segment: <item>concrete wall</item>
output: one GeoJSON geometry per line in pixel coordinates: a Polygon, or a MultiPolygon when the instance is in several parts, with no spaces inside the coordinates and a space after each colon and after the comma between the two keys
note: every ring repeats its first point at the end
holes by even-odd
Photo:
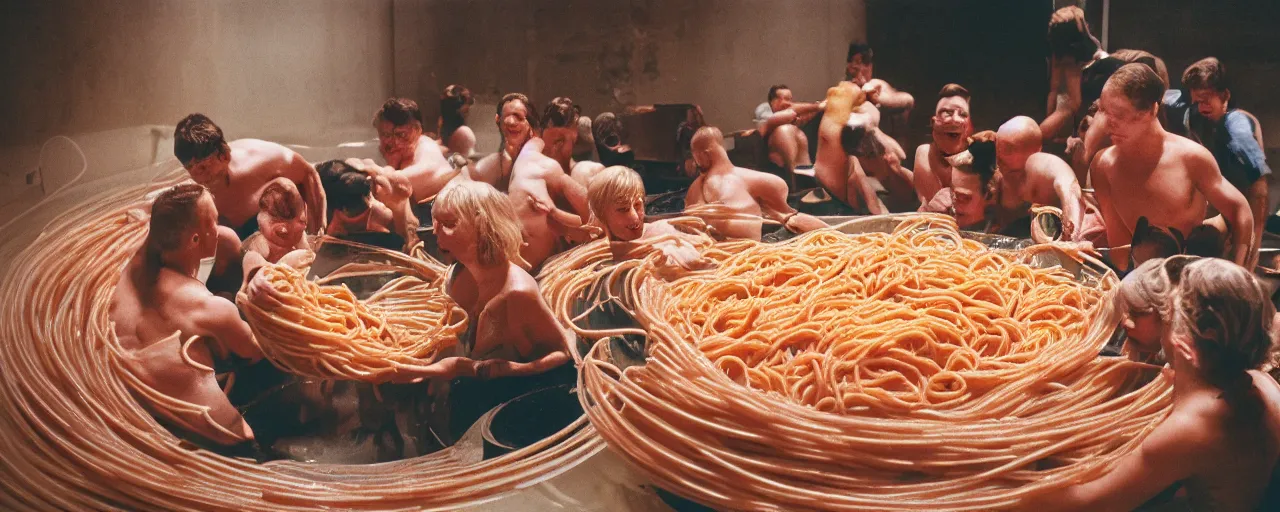
{"type": "MultiPolygon", "coordinates": [[[[1275,27],[1280,18],[1280,3],[1273,0],[1165,0],[1158,3],[1111,1],[1110,49],[1135,48],[1149,51],[1164,59],[1169,70],[1173,87],[1179,87],[1181,74],[1189,65],[1206,56],[1216,56],[1226,65],[1232,84],[1233,98],[1239,106],[1253,113],[1262,125],[1273,168],[1280,158],[1280,98],[1274,92],[1275,85],[1280,82],[1280,32],[1275,27]]],[[[1101,2],[1095,0],[1089,8],[1100,7],[1101,2]]]]}
{"type": "Polygon", "coordinates": [[[395,92],[420,101],[428,120],[437,117],[439,92],[450,83],[464,84],[478,97],[469,122],[479,134],[481,150],[488,150],[486,132],[494,132],[492,108],[504,92],[524,92],[541,106],[554,96],[570,96],[590,115],[635,104],[694,103],[701,105],[709,122],[728,130],[750,128],[753,108],[764,100],[769,86],[779,82],[791,86],[798,99],[818,100],[842,75],[849,40],[866,38],[865,7],[863,0],[803,0],[784,2],[753,0],[615,0],[490,0],[475,2],[440,0],[395,0],[395,92]]]}
{"type": "Polygon", "coordinates": [[[212,2],[161,0],[96,1],[88,0],[0,1],[0,147],[35,145],[53,135],[95,132],[149,124],[173,124],[195,110],[209,114],[231,138],[250,136],[311,143],[319,136],[366,126],[376,107],[391,94],[391,0],[231,0],[212,2]]]}

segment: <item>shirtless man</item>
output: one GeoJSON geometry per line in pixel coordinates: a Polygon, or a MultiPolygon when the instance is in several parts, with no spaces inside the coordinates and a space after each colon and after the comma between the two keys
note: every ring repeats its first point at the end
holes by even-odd
{"type": "Polygon", "coordinates": [[[1062,240],[1082,241],[1082,236],[1095,235],[1099,244],[1105,243],[1105,233],[1100,218],[1096,214],[1088,224],[1085,218],[1085,208],[1079,184],[1070,165],[1057,156],[1042,152],[1042,136],[1037,122],[1029,117],[1018,116],[1003,124],[996,133],[996,154],[1001,176],[1001,192],[998,196],[996,207],[996,223],[1006,226],[1018,219],[1030,216],[1030,205],[1056,206],[1062,209],[1062,240]]]}
{"type": "Polygon", "coordinates": [[[952,169],[947,159],[966,150],[973,128],[970,116],[970,94],[965,88],[957,84],[948,84],[940,90],[934,116],[931,119],[931,131],[932,143],[922,144],[915,151],[914,186],[923,210],[927,209],[929,204],[941,190],[952,187],[952,169]]]}
{"type": "Polygon", "coordinates": [[[568,97],[556,97],[547,105],[541,117],[542,139],[545,145],[542,151],[545,156],[553,159],[579,183],[585,187],[591,176],[605,168],[602,164],[590,160],[574,161],[573,155],[581,138],[583,126],[581,122],[585,117],[580,115],[579,110],[568,97]]]}
{"type": "MultiPolygon", "coordinates": [[[[1152,226],[1176,229],[1185,235],[1205,221],[1206,201],[1223,214],[1232,240],[1229,253],[1238,265],[1256,261],[1257,247],[1253,240],[1254,220],[1245,197],[1223,177],[1211,153],[1191,140],[1168,133],[1161,126],[1157,118],[1158,105],[1164,93],[1164,87],[1157,74],[1147,65],[1129,63],[1113,74],[1104,87],[1093,129],[1101,129],[1109,135],[1114,144],[1096,156],[1090,170],[1107,231],[1108,244],[1114,249],[1130,244],[1140,217],[1146,217],[1152,226]]],[[[1113,263],[1127,261],[1127,251],[1112,252],[1113,263]]]]}
{"type": "Polygon", "coordinates": [[[912,172],[900,166],[905,153],[898,143],[878,129],[879,110],[865,101],[865,94],[850,82],[843,82],[828,90],[825,113],[819,125],[819,138],[814,171],[815,178],[833,197],[856,208],[864,204],[871,214],[884,214],[890,211],[867,178],[868,171],[878,179],[888,194],[888,199],[894,210],[914,210],[917,199],[912,183],[912,172]]]}
{"type": "Polygon", "coordinates": [[[458,265],[451,274],[445,291],[473,318],[473,342],[469,357],[480,362],[476,369],[481,378],[506,377],[541,373],[571,361],[567,348],[573,338],[571,333],[560,325],[539,292],[537,283],[520,262],[521,227],[511,203],[489,184],[460,180],[448,185],[434,205],[432,223],[441,249],[457,258],[458,265]]]}
{"type": "Polygon", "coordinates": [[[769,112],[760,112],[756,120],[758,131],[768,144],[770,162],[786,170],[789,176],[796,171],[796,167],[811,167],[808,138],[800,128],[825,107],[825,103],[795,103],[792,92],[786,85],[773,85],[767,96],[769,112]]]}
{"type": "Polygon", "coordinates": [[[763,219],[775,220],[789,230],[801,233],[828,226],[821,220],[795,210],[787,203],[788,189],[785,181],[774,175],[737,167],[732,164],[723,145],[723,135],[718,128],[706,126],[698,129],[692,140],[693,157],[700,173],[691,185],[686,197],[686,208],[707,204],[720,204],[732,213],[762,217],[762,220],[723,220],[709,219],[708,223],[722,235],[731,238],[745,238],[759,240],[762,234],[763,219]]]}
{"type": "Polygon", "coordinates": [[[174,135],[174,153],[195,182],[206,187],[214,199],[220,217],[218,222],[233,229],[242,241],[258,229],[254,222],[258,210],[259,195],[265,186],[276,178],[284,178],[296,184],[303,196],[309,213],[308,233],[322,233],[325,225],[326,198],[319,176],[314,167],[293,151],[278,144],[254,139],[240,139],[229,144],[225,141],[222,130],[206,116],[196,113],[188,116],[178,123],[174,135]]]}
{"type": "Polygon", "coordinates": [[[221,357],[231,354],[257,361],[262,355],[248,326],[233,303],[210,293],[196,277],[201,259],[214,255],[216,249],[218,212],[213,198],[201,184],[178,185],[160,194],[151,207],[149,235],[124,269],[113,295],[109,313],[129,370],[143,384],[166,396],[208,408],[207,415],[175,413],[161,407],[154,408],[153,412],[217,444],[233,445],[253,439],[253,432],[220,388],[213,372],[184,362],[184,354],[196,363],[211,367],[215,354],[221,357]],[[189,345],[183,342],[194,337],[200,337],[189,345]]]}
{"type": "Polygon", "coordinates": [[[565,173],[558,162],[542,154],[543,141],[536,138],[533,127],[538,123],[535,115],[531,121],[528,99],[523,94],[513,93],[505,96],[498,107],[499,115],[494,117],[502,132],[503,144],[501,152],[486,157],[470,168],[468,175],[471,180],[485,182],[508,194],[524,229],[525,245],[520,251],[525,261],[535,269],[556,251],[560,236],[585,224],[590,217],[586,200],[586,189],[565,173]],[[567,212],[556,205],[568,203],[573,212],[567,212]]]}
{"type": "Polygon", "coordinates": [[[444,156],[438,143],[423,133],[422,118],[418,105],[411,99],[393,98],[386,101],[373,117],[373,126],[377,130],[379,141],[379,151],[389,166],[407,176],[413,188],[413,197],[416,202],[426,201],[432,198],[451,180],[459,174],[444,156]]]}

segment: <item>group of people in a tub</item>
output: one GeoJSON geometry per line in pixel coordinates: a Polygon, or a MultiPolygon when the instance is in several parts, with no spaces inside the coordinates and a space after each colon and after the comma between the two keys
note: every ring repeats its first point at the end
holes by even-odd
{"type": "MultiPolygon", "coordinates": [[[[593,137],[602,163],[626,152],[614,117],[601,116],[612,133],[594,132],[571,100],[558,96],[539,111],[524,94],[507,94],[499,101],[494,119],[503,140],[497,152],[474,160],[475,134],[461,121],[473,102],[464,87],[450,86],[443,96],[438,141],[424,132],[422,114],[411,99],[389,99],[373,117],[383,164],[358,158],[312,164],[284,146],[251,138],[228,142],[210,118],[194,113],[177,124],[174,154],[195,181],[162,192],[153,203],[148,238],[124,269],[110,311],[122,347],[136,355],[140,376],[184,400],[208,407],[213,424],[194,433],[224,445],[253,438],[252,431],[219,388],[211,372],[193,371],[184,359],[205,363],[233,356],[254,361],[263,357],[233,302],[214,292],[272,293],[256,272],[266,263],[305,265],[313,234],[395,233],[412,245],[420,221],[428,221],[442,250],[456,260],[446,290],[474,321],[467,351],[399,380],[499,378],[535,375],[566,365],[572,334],[554,318],[532,274],[553,255],[593,238],[607,237],[618,258],[651,238],[678,268],[701,268],[705,263],[679,230],[665,221],[645,222],[643,180],[633,169],[586,160],[582,141],[593,137]],[[216,258],[209,286],[196,279],[201,259],[216,258]],[[430,219],[417,219],[414,206],[431,202],[430,219]],[[202,336],[189,346],[174,340],[202,336]]],[[[878,106],[900,103],[904,94],[870,77],[870,49],[851,48],[848,80],[831,89],[822,105],[796,107],[786,89],[772,90],[760,130],[770,141],[771,161],[801,175],[809,173],[834,199],[879,213],[898,203],[954,215],[962,225],[1001,222],[1001,211],[1047,202],[1062,207],[1068,238],[1124,247],[1136,234],[1131,221],[1142,217],[1162,227],[1198,227],[1210,202],[1224,215],[1217,224],[1234,238],[1225,254],[1244,264],[1256,260],[1258,239],[1250,203],[1222,177],[1209,153],[1163,131],[1159,122],[1160,79],[1147,63],[1118,66],[1100,89],[1098,119],[1113,146],[1084,164],[1100,195],[1101,208],[1081,201],[1079,183],[1067,162],[1040,151],[1044,124],[1020,117],[983,136],[970,137],[968,92],[958,86],[943,88],[934,119],[933,142],[917,150],[914,172],[902,167],[899,145],[878,129],[878,106]],[[823,111],[813,169],[797,150],[807,143],[792,123],[823,111]],[[1168,178],[1137,185],[1116,169],[1136,166],[1168,178]],[[868,173],[885,185],[885,201],[864,184],[868,173]],[[1134,200],[1121,204],[1110,199],[1131,192],[1134,200]]],[[[1133,452],[1102,478],[1043,498],[1036,510],[1130,509],[1175,482],[1183,482],[1192,499],[1219,509],[1240,510],[1259,504],[1280,449],[1280,388],[1259,369],[1270,357],[1274,308],[1253,274],[1227,260],[1178,257],[1145,261],[1126,278],[1119,293],[1133,349],[1162,352],[1175,387],[1174,412],[1133,452]]],[[[696,172],[685,206],[718,205],[706,223],[718,237],[759,239],[767,222],[801,233],[826,226],[789,205],[785,178],[736,166],[730,161],[721,131],[711,126],[684,125],[680,139],[696,172]]],[[[1055,82],[1076,95],[1085,58],[1066,55],[1055,61],[1055,82]]]]}

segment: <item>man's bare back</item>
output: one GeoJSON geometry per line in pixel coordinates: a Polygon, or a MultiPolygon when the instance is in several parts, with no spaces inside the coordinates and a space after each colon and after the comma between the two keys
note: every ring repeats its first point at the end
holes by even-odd
{"type": "Polygon", "coordinates": [[[197,417],[170,418],[209,440],[222,444],[233,444],[254,438],[252,432],[239,413],[222,392],[212,371],[191,366],[184,361],[183,352],[192,360],[211,367],[214,353],[225,355],[232,353],[254,359],[261,357],[248,326],[241,321],[234,304],[209,292],[200,281],[164,267],[154,277],[148,274],[141,253],[129,263],[122,275],[112,299],[110,316],[130,370],[142,383],[170,397],[206,407],[214,425],[197,417]],[[195,336],[204,337],[188,345],[183,342],[195,336]]]}
{"type": "MultiPolygon", "coordinates": [[[[785,182],[775,176],[734,166],[732,173],[712,175],[702,174],[692,183],[686,198],[686,208],[712,203],[721,205],[733,213],[762,217],[763,211],[755,196],[750,192],[758,182],[774,178],[785,187],[785,182]]],[[[717,230],[721,235],[732,238],[761,239],[764,220],[708,219],[708,224],[717,230]]]]}

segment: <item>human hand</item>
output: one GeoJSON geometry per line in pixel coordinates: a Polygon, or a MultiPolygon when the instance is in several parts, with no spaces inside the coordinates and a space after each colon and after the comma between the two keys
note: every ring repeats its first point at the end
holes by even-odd
{"type": "Polygon", "coordinates": [[[297,249],[283,255],[278,262],[278,264],[285,265],[297,269],[304,269],[311,266],[315,259],[315,253],[307,249],[297,249]]]}

